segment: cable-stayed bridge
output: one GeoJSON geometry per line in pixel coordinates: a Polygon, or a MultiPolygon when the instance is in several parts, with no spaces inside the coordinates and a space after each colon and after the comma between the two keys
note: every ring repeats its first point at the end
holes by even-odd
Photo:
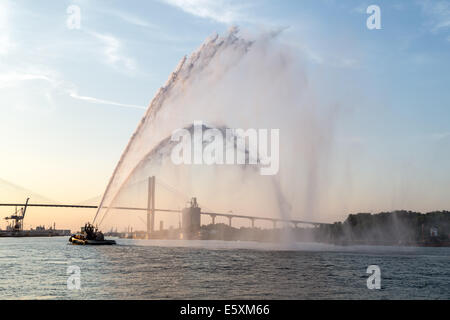
{"type": "MultiPolygon", "coordinates": [[[[154,231],[154,221],[156,212],[169,214],[174,213],[180,214],[184,210],[164,208],[155,208],[155,200],[156,180],[154,176],[148,178],[148,196],[147,207],[112,206],[112,207],[103,206],[100,208],[106,210],[106,214],[111,209],[116,210],[143,211],[147,213],[147,233],[150,234],[154,231]]],[[[227,213],[213,212],[212,210],[202,211],[200,209],[200,215],[212,217],[212,224],[215,224],[216,217],[224,217],[228,219],[229,226],[232,226],[232,218],[248,219],[254,229],[256,221],[271,221],[275,229],[278,223],[286,223],[294,225],[296,228],[299,225],[311,225],[315,227],[329,224],[319,222],[294,219],[273,218],[257,216],[253,216],[237,213],[227,213]]],[[[67,208],[90,209],[99,209],[98,205],[59,204],[30,203],[0,203],[0,207],[40,207],[67,208]]],[[[180,192],[164,183],[158,183],[173,192],[180,194],[180,192]]]]}

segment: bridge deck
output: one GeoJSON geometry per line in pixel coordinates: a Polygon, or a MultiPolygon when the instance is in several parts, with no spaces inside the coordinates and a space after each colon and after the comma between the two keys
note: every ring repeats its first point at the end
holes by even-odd
{"type": "MultiPolygon", "coordinates": [[[[252,216],[240,215],[242,214],[226,213],[201,212],[202,215],[217,216],[232,218],[241,218],[245,219],[266,221],[277,222],[281,222],[299,224],[308,224],[316,226],[324,225],[328,225],[330,223],[324,223],[291,219],[272,218],[264,217],[252,216]]],[[[78,205],[56,204],[28,204],[27,207],[45,207],[68,208],[98,209],[98,206],[88,205],[78,205]]],[[[112,207],[110,209],[123,210],[148,211],[148,208],[128,207],[112,207]]],[[[25,204],[9,203],[10,204],[3,203],[5,204],[0,204],[0,207],[16,207],[14,206],[21,207],[25,206],[25,204]]],[[[160,212],[165,212],[178,213],[182,210],[162,209],[155,209],[155,211],[160,212]]]]}

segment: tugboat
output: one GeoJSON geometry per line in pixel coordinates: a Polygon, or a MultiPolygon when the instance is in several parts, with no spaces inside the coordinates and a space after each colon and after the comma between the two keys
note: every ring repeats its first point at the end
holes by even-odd
{"type": "Polygon", "coordinates": [[[69,238],[69,242],[75,245],[112,245],[116,244],[115,240],[105,240],[103,233],[91,224],[87,222],[84,227],[81,228],[81,232],[74,234],[69,238]]]}

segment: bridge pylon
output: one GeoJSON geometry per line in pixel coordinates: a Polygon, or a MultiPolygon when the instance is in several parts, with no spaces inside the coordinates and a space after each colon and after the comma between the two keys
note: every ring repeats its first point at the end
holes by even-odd
{"type": "Polygon", "coordinates": [[[148,180],[148,191],[147,212],[147,239],[149,239],[151,235],[154,231],[155,211],[155,176],[151,176],[148,180]]]}

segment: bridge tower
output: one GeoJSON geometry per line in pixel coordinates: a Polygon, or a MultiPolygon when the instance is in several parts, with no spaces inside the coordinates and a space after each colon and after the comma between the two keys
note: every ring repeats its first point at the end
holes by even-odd
{"type": "Polygon", "coordinates": [[[148,191],[147,212],[147,239],[149,239],[151,234],[154,232],[155,210],[155,177],[153,176],[148,178],[148,191]]]}

